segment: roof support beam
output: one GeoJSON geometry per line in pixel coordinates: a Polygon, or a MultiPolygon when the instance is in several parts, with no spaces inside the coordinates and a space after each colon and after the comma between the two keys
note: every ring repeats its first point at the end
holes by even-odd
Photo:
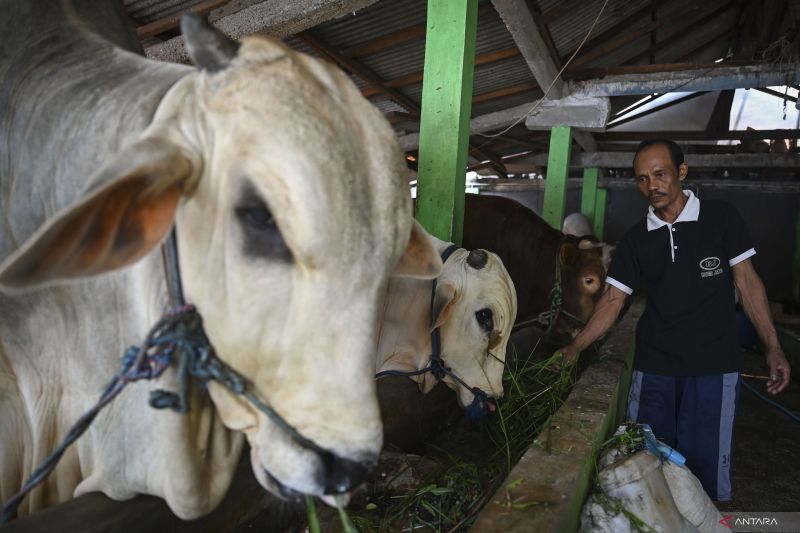
{"type": "Polygon", "coordinates": [[[558,76],[559,69],[549,51],[544,37],[540,31],[525,1],[521,0],[491,0],[503,20],[526,61],[534,77],[545,92],[549,87],[548,98],[555,100],[559,99],[565,95],[564,81],[558,76]]]}
{"type": "Polygon", "coordinates": [[[793,139],[800,138],[800,130],[794,129],[778,129],[776,130],[746,130],[724,131],[700,131],[640,132],[619,132],[609,131],[595,135],[599,142],[635,142],[658,139],[667,137],[676,141],[736,140],[784,139],[793,139]]]}
{"type": "MultiPolygon", "coordinates": [[[[707,168],[800,168],[800,155],[796,154],[686,154],[685,159],[688,167],[707,168]]],[[[598,152],[596,153],[583,153],[573,154],[570,163],[570,167],[590,167],[595,166],[609,168],[630,168],[634,157],[634,152],[598,152]]],[[[547,154],[538,154],[531,158],[532,164],[543,166],[547,165],[547,154]]]]}
{"type": "Polygon", "coordinates": [[[764,64],[741,66],[713,66],[709,68],[641,74],[610,75],[600,79],[580,81],[569,84],[571,94],[577,96],[618,96],[669,92],[674,91],[712,91],[742,88],[755,88],[779,85],[796,84],[800,79],[800,62],[781,65],[764,64]]]}
{"type": "MultiPolygon", "coordinates": [[[[295,0],[291,2],[280,0],[265,0],[215,21],[214,26],[233,39],[239,39],[249,34],[264,33],[277,38],[281,38],[298,33],[332,19],[347,15],[375,3],[378,0],[295,0]]],[[[146,49],[147,56],[154,59],[176,62],[187,62],[188,58],[182,37],[176,37],[146,49]]]]}

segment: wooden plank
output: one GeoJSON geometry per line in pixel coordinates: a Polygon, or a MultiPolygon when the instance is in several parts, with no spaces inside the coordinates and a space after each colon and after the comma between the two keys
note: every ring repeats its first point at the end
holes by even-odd
{"type": "Polygon", "coordinates": [[[766,87],[777,85],[796,84],[800,78],[800,62],[786,62],[782,64],[753,64],[738,66],[727,66],[722,64],[685,70],[640,74],[611,75],[596,79],[569,83],[571,96],[617,96],[641,94],[660,93],[677,90],[686,92],[697,91],[711,91],[741,88],[766,87]]]}
{"type": "Polygon", "coordinates": [[[777,129],[775,130],[765,130],[705,131],[633,132],[616,132],[612,131],[594,134],[598,142],[622,142],[639,141],[667,138],[677,141],[735,140],[787,139],[793,139],[800,138],[800,129],[777,129]]]}
{"type": "MultiPolygon", "coordinates": [[[[425,36],[426,32],[426,23],[421,23],[375,38],[341,50],[341,53],[346,56],[353,57],[368,55],[411,40],[415,38],[421,38],[425,36]]],[[[495,11],[491,4],[487,3],[481,5],[478,9],[478,18],[495,11]]]]}
{"type": "Polygon", "coordinates": [[[415,114],[419,112],[419,108],[417,104],[409,98],[397,90],[385,86],[383,80],[369,68],[356,60],[345,56],[329,47],[317,38],[310,31],[305,31],[296,35],[296,37],[325,57],[366,81],[403,107],[410,113],[415,114]]]}
{"type": "Polygon", "coordinates": [[[539,89],[539,85],[535,82],[527,82],[501,88],[490,92],[477,95],[472,99],[472,103],[476,104],[508,96],[527,92],[531,92],[539,89]]]}
{"type": "Polygon", "coordinates": [[[559,68],[551,55],[545,42],[545,38],[533,18],[532,12],[524,0],[491,0],[526,61],[534,77],[541,87],[546,88],[550,87],[550,99],[558,99],[565,95],[563,81],[559,75],[559,68]]]}
{"type": "MultiPolygon", "coordinates": [[[[479,55],[475,57],[475,67],[513,57],[520,55],[519,49],[515,47],[479,55]]],[[[385,81],[386,87],[396,88],[405,87],[413,84],[422,82],[423,78],[423,72],[419,71],[396,79],[385,81]]],[[[362,94],[366,97],[370,97],[380,93],[380,89],[373,87],[367,87],[362,90],[362,94]]]]}
{"type": "Polygon", "coordinates": [[[595,236],[601,241],[604,239],[604,232],[607,201],[607,194],[608,190],[604,188],[597,189],[596,197],[595,214],[593,226],[595,236]]]}
{"type": "Polygon", "coordinates": [[[542,218],[555,229],[560,230],[564,219],[568,174],[572,143],[572,129],[567,126],[554,126],[551,130],[550,148],[547,160],[547,167],[544,199],[543,203],[542,218]]]}
{"type": "Polygon", "coordinates": [[[136,28],[137,36],[141,39],[157,35],[166,31],[177,29],[180,24],[180,20],[184,13],[188,11],[192,11],[200,15],[205,15],[214,10],[227,4],[232,0],[207,0],[194,5],[189,8],[146,24],[140,26],[136,28]]]}
{"type": "Polygon", "coordinates": [[[599,167],[586,167],[583,173],[583,180],[581,196],[581,212],[589,221],[591,225],[594,222],[597,196],[599,171],[599,167]]]}
{"type": "MultiPolygon", "coordinates": [[[[584,65],[609,54],[613,51],[632,42],[646,35],[651,31],[663,25],[670,23],[674,20],[685,17],[691,13],[705,7],[701,4],[691,2],[667,13],[662,15],[659,19],[633,31],[628,31],[616,38],[610,40],[603,45],[587,51],[572,62],[571,67],[574,68],[584,65]]],[[[729,0],[722,0],[726,2],[729,0]]]]}
{"type": "MultiPolygon", "coordinates": [[[[800,168],[800,154],[690,154],[685,154],[685,160],[689,167],[710,168],[800,168]]],[[[634,152],[598,152],[596,153],[582,153],[574,154],[570,160],[569,166],[581,168],[589,166],[597,166],[607,168],[631,168],[634,152]]],[[[547,165],[548,158],[544,153],[531,157],[532,165],[547,165]]],[[[753,184],[758,187],[758,183],[753,184]]]]}
{"type": "Polygon", "coordinates": [[[443,240],[460,244],[462,238],[465,185],[474,64],[477,21],[477,0],[454,2],[450,0],[429,0],[428,4],[426,41],[424,70],[426,74],[423,85],[418,174],[417,217],[428,232],[443,240]]]}

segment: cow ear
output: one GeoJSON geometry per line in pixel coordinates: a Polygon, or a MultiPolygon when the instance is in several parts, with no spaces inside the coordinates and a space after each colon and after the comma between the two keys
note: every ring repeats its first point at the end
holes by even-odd
{"type": "Polygon", "coordinates": [[[606,244],[595,240],[587,239],[581,239],[578,244],[578,248],[581,250],[590,250],[594,249],[601,248],[606,244]]]}
{"type": "Polygon", "coordinates": [[[211,72],[215,72],[226,68],[236,56],[240,46],[237,42],[231,39],[214,27],[203,17],[193,12],[188,12],[181,18],[181,29],[186,45],[189,56],[198,68],[211,72]]]}
{"type": "Polygon", "coordinates": [[[431,312],[432,321],[431,330],[438,328],[447,321],[453,309],[454,303],[458,297],[458,290],[454,283],[449,281],[438,282],[431,312]]]}
{"type": "Polygon", "coordinates": [[[570,266],[574,264],[577,259],[578,251],[577,247],[573,244],[569,243],[566,243],[561,246],[560,251],[560,262],[561,266],[570,266]]]}
{"type": "Polygon", "coordinates": [[[422,279],[431,279],[436,277],[441,273],[442,265],[441,259],[424,229],[417,221],[414,221],[409,241],[405,251],[395,268],[393,275],[400,277],[406,277],[422,279]]]}
{"type": "Polygon", "coordinates": [[[192,166],[188,158],[174,145],[164,140],[145,139],[122,151],[99,174],[100,185],[92,189],[73,205],[50,219],[16,252],[0,266],[0,285],[9,288],[28,288],[57,281],[100,274],[132,264],[152,250],[165,236],[172,226],[173,218],[185,186],[192,173],[192,166]]]}

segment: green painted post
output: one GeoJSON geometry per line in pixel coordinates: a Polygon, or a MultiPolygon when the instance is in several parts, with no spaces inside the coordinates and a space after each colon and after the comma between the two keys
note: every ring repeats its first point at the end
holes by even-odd
{"type": "Polygon", "coordinates": [[[546,178],[545,183],[545,192],[542,218],[554,228],[560,230],[564,217],[567,187],[567,181],[572,140],[571,127],[567,126],[553,126],[551,130],[551,135],[546,178]]]}
{"type": "Polygon", "coordinates": [[[427,231],[441,239],[460,244],[462,236],[465,186],[472,93],[477,17],[477,0],[428,0],[428,8],[419,150],[417,218],[427,231]]]}
{"type": "Polygon", "coordinates": [[[607,189],[600,188],[602,189],[597,189],[597,193],[595,207],[595,214],[593,227],[595,236],[601,241],[604,239],[604,233],[605,219],[607,200],[607,189]]]}
{"type": "Polygon", "coordinates": [[[581,213],[588,219],[590,224],[593,224],[595,215],[595,208],[597,192],[597,186],[599,171],[597,167],[584,168],[581,201],[581,213]]]}

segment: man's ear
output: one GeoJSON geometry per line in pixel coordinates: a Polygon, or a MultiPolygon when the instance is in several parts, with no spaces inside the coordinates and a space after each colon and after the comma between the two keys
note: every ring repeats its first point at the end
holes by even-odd
{"type": "Polygon", "coordinates": [[[426,232],[418,222],[414,220],[409,242],[403,255],[398,262],[392,276],[406,277],[422,279],[431,279],[437,277],[441,272],[442,266],[442,262],[440,257],[430,240],[426,232]]]}
{"type": "Polygon", "coordinates": [[[144,256],[160,243],[170,229],[179,201],[193,174],[192,164],[187,156],[175,145],[165,139],[151,139],[142,140],[123,150],[100,172],[95,186],[74,204],[50,219],[17,251],[0,266],[0,286],[8,288],[27,288],[64,280],[100,274],[132,264],[144,256]]]}
{"type": "Polygon", "coordinates": [[[432,323],[431,330],[439,327],[448,320],[454,304],[458,297],[458,287],[451,281],[438,282],[431,311],[432,323]]]}
{"type": "Polygon", "coordinates": [[[679,167],[679,180],[682,181],[687,177],[688,173],[688,166],[686,163],[682,163],[679,167]]]}

